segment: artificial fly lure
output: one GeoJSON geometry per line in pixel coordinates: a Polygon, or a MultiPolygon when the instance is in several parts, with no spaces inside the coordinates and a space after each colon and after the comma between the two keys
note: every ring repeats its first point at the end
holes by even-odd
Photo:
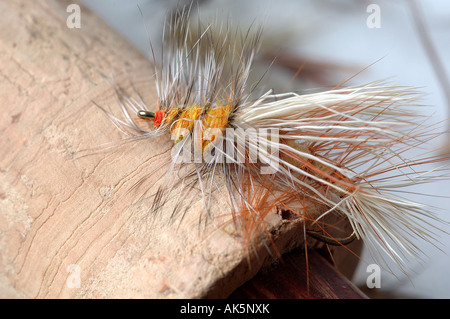
{"type": "MultiPolygon", "coordinates": [[[[169,20],[164,32],[164,44],[160,68],[155,67],[156,90],[158,95],[156,111],[118,91],[125,120],[108,113],[109,117],[122,132],[131,136],[127,141],[141,141],[169,134],[175,145],[168,173],[179,176],[181,171],[175,164],[189,165],[190,169],[182,178],[184,187],[195,184],[201,191],[206,213],[210,210],[210,196],[217,176],[222,175],[235,226],[250,243],[254,228],[264,223],[264,217],[268,209],[278,206],[312,223],[308,232],[311,236],[331,244],[344,245],[355,239],[362,239],[371,253],[376,256],[388,255],[400,268],[405,267],[408,257],[419,257],[420,251],[413,241],[418,238],[433,243],[439,230],[435,223],[444,223],[424,205],[401,197],[398,192],[405,187],[429,182],[445,178],[445,165],[429,170],[423,170],[424,165],[446,161],[447,155],[426,155],[410,157],[406,153],[420,148],[438,135],[433,125],[428,125],[411,109],[416,106],[416,93],[412,88],[392,86],[379,82],[350,87],[338,86],[331,90],[310,94],[284,93],[276,94],[269,90],[259,95],[255,92],[258,84],[249,83],[252,64],[258,52],[261,31],[241,33],[224,24],[199,25],[195,32],[191,30],[189,10],[183,10],[169,20]],[[336,214],[348,219],[353,231],[342,238],[331,235],[320,222],[329,214],[336,214]],[[305,202],[322,207],[323,213],[312,220],[305,202]],[[142,129],[142,122],[150,124],[142,129]]],[[[160,188],[154,199],[154,211],[164,205],[175,184],[171,182],[160,188]]]]}

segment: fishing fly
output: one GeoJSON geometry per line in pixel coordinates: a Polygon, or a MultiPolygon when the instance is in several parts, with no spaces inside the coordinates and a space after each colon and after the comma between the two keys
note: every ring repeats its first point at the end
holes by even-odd
{"type": "MultiPolygon", "coordinates": [[[[439,135],[434,125],[428,125],[415,111],[417,93],[412,88],[388,85],[382,81],[347,87],[340,85],[330,90],[309,94],[299,94],[295,92],[274,93],[270,90],[262,91],[258,82],[250,84],[249,77],[260,44],[261,28],[244,32],[232,29],[227,23],[215,23],[204,26],[199,22],[195,31],[191,28],[189,10],[183,10],[169,19],[165,28],[162,59],[154,74],[157,96],[156,106],[143,104],[117,90],[126,120],[109,113],[109,117],[120,130],[131,137],[126,140],[142,142],[168,134],[173,142],[172,159],[165,174],[168,181],[157,190],[152,207],[154,212],[167,203],[172,192],[196,186],[200,191],[206,215],[210,214],[212,192],[220,180],[229,203],[234,227],[250,246],[257,227],[264,227],[264,219],[268,210],[278,207],[308,222],[307,234],[328,244],[345,245],[356,239],[363,240],[370,252],[382,260],[387,255],[402,269],[409,257],[418,257],[421,253],[413,241],[418,238],[433,243],[439,230],[435,223],[444,223],[426,205],[401,197],[400,193],[405,187],[430,182],[444,178],[445,162],[448,156],[444,154],[409,157],[406,153],[421,147],[439,135]],[[352,231],[341,238],[332,235],[327,225],[321,222],[331,213],[340,216],[350,224],[352,231]],[[322,208],[321,212],[317,217],[308,210],[311,205],[322,208]],[[430,171],[423,168],[429,163],[443,163],[430,171]]],[[[186,199],[182,196],[176,196],[180,208],[186,199]]]]}

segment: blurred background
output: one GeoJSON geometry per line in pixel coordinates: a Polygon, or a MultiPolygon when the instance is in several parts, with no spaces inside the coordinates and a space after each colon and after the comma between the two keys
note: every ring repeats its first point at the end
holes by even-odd
{"type": "MultiPolygon", "coordinates": [[[[215,17],[225,18],[245,29],[253,23],[263,25],[262,53],[256,64],[256,75],[262,75],[270,67],[261,86],[280,92],[286,89],[303,93],[329,89],[352,77],[360,71],[366,69],[350,80],[347,84],[358,84],[387,79],[390,84],[419,87],[421,92],[425,93],[419,102],[430,107],[424,108],[424,113],[432,116],[435,122],[446,120],[450,114],[450,86],[448,79],[450,72],[450,2],[446,0],[361,1],[353,0],[249,0],[245,1],[225,0],[197,0],[199,11],[204,24],[215,17]]],[[[370,256],[364,252],[359,267],[351,280],[372,298],[450,298],[450,236],[441,236],[442,250],[418,241],[417,245],[427,254],[423,261],[411,264],[409,274],[381,272],[381,288],[366,289],[367,265],[372,263],[370,256]]],[[[178,7],[191,4],[189,0],[142,0],[138,1],[102,0],[91,1],[81,0],[85,4],[151,59],[148,41],[149,35],[156,50],[159,51],[164,19],[178,7]]],[[[446,221],[450,221],[450,180],[423,186],[419,186],[408,190],[420,194],[431,194],[435,196],[404,195],[436,207],[435,212],[446,221]]],[[[430,150],[450,146],[448,135],[429,144],[430,150]]],[[[448,124],[442,124],[442,131],[449,128],[448,124]]],[[[445,230],[450,233],[450,226],[445,230]]]]}

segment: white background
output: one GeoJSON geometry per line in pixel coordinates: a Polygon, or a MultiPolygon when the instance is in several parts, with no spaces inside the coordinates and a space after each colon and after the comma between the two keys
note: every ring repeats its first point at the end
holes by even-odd
{"type": "MultiPolygon", "coordinates": [[[[354,84],[389,78],[389,82],[394,84],[419,87],[427,94],[420,102],[430,106],[425,113],[432,114],[437,122],[450,117],[450,108],[419,36],[407,1],[356,1],[352,0],[278,1],[216,1],[209,0],[200,5],[202,12],[218,13],[222,16],[229,17],[245,26],[255,21],[264,25],[264,30],[273,37],[289,46],[290,52],[318,61],[331,62],[360,69],[379,61],[350,82],[354,84]],[[366,10],[370,3],[378,4],[380,9],[381,28],[369,28],[366,23],[370,14],[366,10]]],[[[147,26],[151,39],[156,43],[160,38],[164,17],[167,11],[176,6],[181,0],[169,1],[124,1],[104,0],[88,1],[84,0],[86,4],[145,54],[150,57],[145,25],[147,26]],[[138,9],[137,4],[142,8],[143,17],[138,9]]],[[[377,294],[384,297],[450,298],[450,257],[446,254],[450,249],[450,236],[442,236],[442,252],[432,246],[426,246],[418,243],[425,251],[427,256],[422,264],[412,265],[408,277],[398,273],[398,279],[382,271],[380,290],[377,294]]],[[[450,70],[450,1],[442,0],[418,0],[430,37],[447,74],[450,70]]],[[[436,211],[445,220],[450,221],[450,202],[449,198],[419,197],[422,202],[442,208],[436,211]]],[[[450,196],[450,182],[441,182],[415,189],[416,192],[444,196],[450,196]]],[[[358,285],[365,285],[367,264],[362,262],[353,280],[358,285]]],[[[339,73],[336,77],[338,83],[355,74],[353,69],[339,73]]],[[[429,146],[438,147],[447,142],[444,138],[429,146]]],[[[363,258],[370,264],[370,257],[363,253],[363,258]]]]}

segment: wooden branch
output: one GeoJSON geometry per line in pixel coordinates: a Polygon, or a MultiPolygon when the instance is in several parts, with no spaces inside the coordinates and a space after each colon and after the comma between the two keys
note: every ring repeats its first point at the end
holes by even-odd
{"type": "MultiPolygon", "coordinates": [[[[147,174],[160,163],[169,160],[171,141],[167,138],[124,145],[107,152],[99,152],[79,158],[79,152],[124,137],[93,102],[118,113],[120,109],[112,82],[131,91],[131,82],[150,105],[155,101],[154,86],[145,74],[151,74],[152,67],[149,61],[85,8],[81,6],[81,28],[69,28],[65,22],[69,14],[66,9],[74,1],[43,1],[8,0],[0,2],[0,89],[2,100],[0,154],[0,298],[179,298],[226,297],[275,258],[266,247],[272,246],[264,232],[252,254],[248,255],[227,219],[227,199],[218,192],[213,194],[212,218],[206,223],[199,223],[205,215],[201,198],[194,198],[183,218],[172,218],[170,204],[158,216],[148,216],[151,203],[142,197],[156,193],[157,176],[147,174]],[[145,187],[133,189],[133,185],[147,176],[145,187]]],[[[302,220],[286,220],[274,210],[267,219],[268,228],[279,251],[284,252],[303,244],[302,220]]]]}
{"type": "Polygon", "coordinates": [[[251,280],[240,287],[230,296],[230,299],[367,299],[366,295],[353,285],[353,283],[328,262],[318,251],[313,250],[308,252],[308,266],[306,263],[306,258],[305,254],[298,251],[289,253],[284,256],[282,262],[265,271],[258,274],[251,280]]]}

